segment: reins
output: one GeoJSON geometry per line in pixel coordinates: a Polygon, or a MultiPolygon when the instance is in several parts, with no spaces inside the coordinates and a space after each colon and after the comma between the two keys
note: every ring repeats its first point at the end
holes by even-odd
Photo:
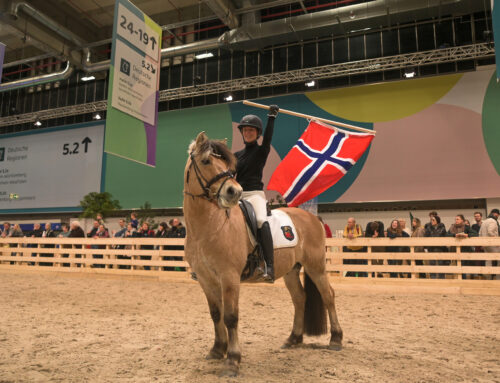
{"type": "Polygon", "coordinates": [[[191,196],[194,200],[195,197],[207,199],[209,201],[217,203],[223,186],[228,180],[234,178],[234,174],[231,170],[227,170],[216,175],[208,181],[203,175],[200,169],[195,160],[194,152],[190,152],[191,163],[187,172],[187,183],[189,183],[189,179],[191,167],[193,167],[197,180],[203,191],[203,193],[197,194],[193,194],[187,191],[184,191],[184,194],[191,196]],[[216,193],[211,193],[210,187],[222,178],[225,178],[219,187],[216,193]]]}

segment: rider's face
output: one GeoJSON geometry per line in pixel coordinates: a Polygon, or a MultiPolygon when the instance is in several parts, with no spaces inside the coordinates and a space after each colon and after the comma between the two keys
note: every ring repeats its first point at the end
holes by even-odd
{"type": "Polygon", "coordinates": [[[245,142],[249,143],[254,142],[257,138],[257,129],[253,127],[247,126],[246,126],[242,128],[242,132],[243,136],[245,142]]]}

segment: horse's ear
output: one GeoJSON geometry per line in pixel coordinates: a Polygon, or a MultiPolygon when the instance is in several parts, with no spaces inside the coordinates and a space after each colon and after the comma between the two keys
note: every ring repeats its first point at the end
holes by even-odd
{"type": "Polygon", "coordinates": [[[200,147],[202,145],[207,141],[208,141],[208,138],[204,131],[203,131],[199,133],[196,139],[196,147],[200,147]]]}

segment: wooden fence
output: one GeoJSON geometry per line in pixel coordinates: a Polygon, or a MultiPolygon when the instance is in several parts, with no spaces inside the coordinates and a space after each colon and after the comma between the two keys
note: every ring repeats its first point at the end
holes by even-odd
{"type": "MultiPolygon", "coordinates": [[[[400,291],[418,288],[434,292],[445,291],[480,293],[500,295],[500,238],[482,238],[461,239],[449,238],[416,238],[386,239],[358,238],[353,240],[338,238],[326,239],[326,267],[334,284],[356,286],[361,289],[372,289],[383,286],[400,291]],[[487,248],[495,246],[499,252],[475,252],[476,247],[487,248]],[[360,247],[362,250],[350,251],[345,247],[360,247]],[[430,252],[439,248],[440,252],[430,252]]],[[[2,238],[0,242],[0,270],[37,270],[86,273],[97,273],[189,278],[189,265],[183,259],[183,249],[184,239],[126,238],[93,239],[89,238],[2,238]]]]}

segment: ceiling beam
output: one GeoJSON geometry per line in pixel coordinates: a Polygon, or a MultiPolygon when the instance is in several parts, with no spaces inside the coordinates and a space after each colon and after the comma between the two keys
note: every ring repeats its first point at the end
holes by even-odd
{"type": "Polygon", "coordinates": [[[217,16],[221,21],[231,29],[237,28],[239,25],[239,20],[235,13],[232,4],[227,0],[202,0],[217,16]]]}

